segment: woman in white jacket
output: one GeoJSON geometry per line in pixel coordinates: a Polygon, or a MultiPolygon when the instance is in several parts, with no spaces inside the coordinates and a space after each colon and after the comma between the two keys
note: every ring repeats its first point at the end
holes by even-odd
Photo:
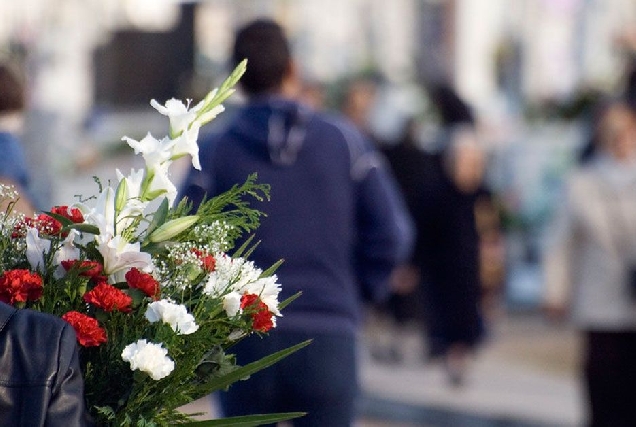
{"type": "Polygon", "coordinates": [[[600,117],[597,129],[597,152],[590,161],[574,170],[566,180],[565,191],[545,255],[545,296],[548,312],[554,315],[570,313],[574,322],[583,333],[585,340],[584,371],[590,406],[590,426],[636,426],[636,115],[626,104],[616,101],[607,106],[600,117]]]}

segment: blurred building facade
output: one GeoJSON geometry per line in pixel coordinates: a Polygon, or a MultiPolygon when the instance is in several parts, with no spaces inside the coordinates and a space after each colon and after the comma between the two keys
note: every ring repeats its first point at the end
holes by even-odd
{"type": "MultiPolygon", "coordinates": [[[[503,85],[513,95],[536,99],[567,96],[582,85],[608,85],[614,79],[621,60],[617,37],[636,24],[636,0],[416,0],[352,0],[345,2],[334,0],[203,0],[196,2],[137,0],[58,0],[49,2],[0,0],[0,14],[5,20],[0,32],[0,46],[5,50],[19,47],[27,52],[34,86],[33,95],[35,104],[81,116],[91,107],[100,88],[93,78],[95,70],[94,52],[117,42],[121,51],[121,34],[134,32],[155,34],[168,33],[183,22],[183,14],[192,13],[194,49],[184,44],[184,54],[192,56],[191,60],[197,72],[218,72],[225,59],[232,30],[237,24],[259,15],[273,15],[287,26],[305,72],[310,78],[327,82],[362,69],[374,69],[393,81],[405,81],[417,78],[446,78],[456,83],[461,93],[476,106],[486,106],[500,95],[503,85]]],[[[149,75],[160,72],[153,63],[147,69],[139,68],[138,73],[149,75]]],[[[185,55],[173,58],[185,62],[185,55]]],[[[176,44],[186,42],[174,38],[176,44]]],[[[110,67],[126,67],[116,63],[110,67]]]]}

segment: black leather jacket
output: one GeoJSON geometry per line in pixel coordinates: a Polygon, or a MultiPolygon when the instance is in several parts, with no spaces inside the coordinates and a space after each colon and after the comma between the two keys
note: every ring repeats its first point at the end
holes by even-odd
{"type": "Polygon", "coordinates": [[[0,426],[48,426],[88,426],[92,424],[87,414],[84,397],[84,385],[79,365],[75,332],[70,325],[61,319],[51,315],[30,310],[16,310],[10,306],[0,302],[0,426]]]}

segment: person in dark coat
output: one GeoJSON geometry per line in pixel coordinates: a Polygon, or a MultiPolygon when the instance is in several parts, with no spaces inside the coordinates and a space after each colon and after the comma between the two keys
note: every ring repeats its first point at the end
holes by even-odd
{"type": "Polygon", "coordinates": [[[481,295],[479,252],[479,237],[476,224],[475,207],[482,190],[482,180],[484,169],[484,154],[475,136],[474,119],[470,110],[451,88],[445,86],[434,89],[432,96],[445,126],[445,135],[440,151],[429,155],[425,170],[426,176],[421,182],[415,216],[418,237],[414,257],[422,275],[422,286],[425,303],[427,349],[431,358],[443,358],[451,383],[457,385],[462,383],[467,363],[467,358],[482,338],[483,324],[480,307],[481,295]]]}
{"type": "MultiPolygon", "coordinates": [[[[391,295],[383,304],[374,308],[374,314],[389,330],[386,339],[377,341],[371,348],[371,356],[379,362],[398,363],[404,359],[403,347],[404,333],[411,324],[421,328],[424,318],[421,293],[418,249],[421,245],[421,233],[415,229],[415,250],[409,260],[394,270],[391,279],[391,295]]],[[[429,175],[431,156],[426,153],[418,146],[417,137],[417,122],[415,118],[410,118],[405,121],[401,134],[393,144],[383,144],[383,153],[390,166],[404,196],[407,206],[412,217],[417,217],[419,200],[429,175]]]]}

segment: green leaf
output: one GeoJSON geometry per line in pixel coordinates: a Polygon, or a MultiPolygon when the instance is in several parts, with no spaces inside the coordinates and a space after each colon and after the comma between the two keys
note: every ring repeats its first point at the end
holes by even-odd
{"type": "Polygon", "coordinates": [[[75,229],[81,232],[84,232],[92,234],[99,235],[100,231],[98,227],[96,226],[84,223],[80,223],[76,224],[72,224],[67,227],[64,227],[70,229],[75,229]]]}
{"type": "Polygon", "coordinates": [[[131,297],[133,301],[133,305],[136,307],[140,305],[143,302],[147,295],[142,291],[138,289],[134,288],[130,288],[127,292],[130,297],[131,297]]]}
{"type": "Polygon", "coordinates": [[[66,227],[73,224],[73,221],[66,217],[61,215],[46,211],[43,213],[57,220],[61,223],[63,227],[66,227]]]}
{"type": "Polygon", "coordinates": [[[296,299],[301,296],[302,292],[303,291],[300,291],[295,294],[284,300],[285,301],[280,302],[278,306],[279,310],[281,310],[283,309],[292,302],[296,299]]]}
{"type": "Polygon", "coordinates": [[[282,258],[275,263],[264,271],[261,275],[261,277],[268,277],[272,276],[279,267],[285,262],[282,258]]]}
{"type": "Polygon", "coordinates": [[[234,253],[235,258],[236,257],[242,257],[247,248],[251,243],[255,236],[251,234],[246,240],[234,253]]]}
{"type": "Polygon", "coordinates": [[[147,229],[147,233],[150,234],[157,228],[165,223],[169,210],[169,203],[167,198],[164,198],[163,200],[153,215],[153,218],[149,225],[147,229]]]}
{"type": "Polygon", "coordinates": [[[228,374],[210,381],[207,385],[210,390],[211,391],[223,389],[238,381],[243,379],[261,370],[274,364],[293,353],[310,344],[313,340],[308,340],[300,343],[277,352],[249,364],[241,367],[233,371],[228,374]]]}
{"type": "Polygon", "coordinates": [[[266,414],[262,414],[243,416],[212,420],[197,421],[181,424],[178,425],[189,427],[249,427],[276,423],[304,416],[306,412],[290,412],[288,413],[266,414]]]}

